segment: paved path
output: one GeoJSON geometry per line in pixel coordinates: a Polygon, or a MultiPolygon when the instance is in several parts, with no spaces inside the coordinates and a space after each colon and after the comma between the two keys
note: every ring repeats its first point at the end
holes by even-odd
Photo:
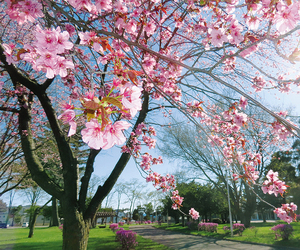
{"type": "Polygon", "coordinates": [[[130,227],[130,230],[134,231],[138,234],[144,237],[169,247],[173,249],[178,249],[199,250],[203,249],[214,250],[278,250],[297,249],[295,248],[279,247],[262,245],[258,244],[253,244],[234,241],[218,239],[210,237],[203,237],[199,236],[182,234],[160,229],[155,228],[150,225],[143,225],[141,226],[134,226],[130,227]]]}

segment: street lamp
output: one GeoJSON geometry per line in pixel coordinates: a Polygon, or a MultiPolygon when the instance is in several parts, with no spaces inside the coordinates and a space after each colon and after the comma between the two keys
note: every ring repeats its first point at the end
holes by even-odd
{"type": "Polygon", "coordinates": [[[226,170],[226,181],[227,189],[228,199],[229,215],[230,225],[231,235],[232,238],[233,234],[233,228],[232,221],[231,206],[230,200],[229,189],[228,180],[229,180],[227,172],[227,168],[226,170]]]}

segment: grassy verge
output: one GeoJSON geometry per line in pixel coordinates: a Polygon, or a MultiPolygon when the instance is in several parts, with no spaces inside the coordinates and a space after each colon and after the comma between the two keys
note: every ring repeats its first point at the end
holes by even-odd
{"type": "Polygon", "coordinates": [[[155,227],[173,231],[189,234],[207,236],[214,237],[222,239],[227,239],[240,241],[257,243],[264,244],[268,244],[276,246],[284,246],[295,247],[300,248],[300,222],[295,222],[291,223],[294,229],[293,236],[288,240],[280,240],[282,239],[275,240],[275,235],[273,230],[270,229],[277,224],[286,224],[282,222],[276,223],[255,223],[251,224],[251,227],[256,227],[252,229],[247,229],[244,231],[242,236],[235,235],[232,237],[227,233],[223,229],[224,226],[231,226],[228,224],[222,224],[218,225],[217,233],[211,233],[202,231],[192,230],[188,229],[188,227],[183,227],[178,224],[174,224],[167,226],[167,224],[162,224],[161,226],[155,225],[155,227]]]}
{"type": "MultiPolygon", "coordinates": [[[[18,249],[27,250],[58,250],[62,248],[62,232],[56,227],[49,228],[35,228],[34,238],[28,238],[29,228],[20,228],[0,229],[0,250],[13,250],[11,249],[20,250],[18,249]]],[[[113,250],[121,248],[119,242],[115,242],[115,234],[108,228],[96,228],[90,230],[90,235],[88,245],[88,250],[113,250]]],[[[145,239],[138,235],[137,238],[138,245],[136,248],[137,250],[148,249],[166,250],[170,249],[162,245],[147,239],[145,239]]],[[[129,226],[124,226],[125,231],[129,226]]]]}

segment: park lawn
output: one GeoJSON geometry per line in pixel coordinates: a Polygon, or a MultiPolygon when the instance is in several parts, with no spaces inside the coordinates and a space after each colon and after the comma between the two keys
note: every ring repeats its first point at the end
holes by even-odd
{"type": "Polygon", "coordinates": [[[273,230],[270,229],[277,224],[287,224],[281,221],[276,223],[252,223],[251,226],[252,228],[253,226],[258,230],[255,237],[255,229],[248,228],[243,232],[242,236],[235,235],[232,237],[227,232],[227,235],[223,229],[224,226],[231,226],[228,224],[222,224],[218,225],[217,233],[213,233],[188,229],[188,227],[183,227],[179,224],[174,224],[167,226],[166,222],[160,226],[156,225],[155,227],[173,231],[189,234],[207,236],[214,237],[222,239],[227,239],[239,241],[258,243],[263,244],[267,244],[277,246],[295,247],[300,248],[299,244],[300,240],[300,222],[295,222],[291,223],[294,229],[293,236],[288,240],[280,240],[282,239],[275,240],[275,235],[273,230]]]}
{"type": "MultiPolygon", "coordinates": [[[[56,227],[52,227],[50,228],[47,227],[43,228],[37,228],[35,229],[33,238],[28,238],[29,228],[20,228],[0,229],[0,250],[13,249],[20,250],[18,249],[27,250],[41,250],[45,249],[50,250],[57,250],[62,248],[62,234],[61,230],[56,227]]],[[[88,245],[88,250],[111,250],[120,249],[121,245],[117,242],[115,242],[115,234],[108,228],[96,228],[90,230],[90,235],[88,245]]],[[[169,248],[157,243],[147,239],[145,239],[138,235],[137,237],[137,241],[139,244],[136,248],[137,250],[148,249],[168,250],[169,248]]]]}

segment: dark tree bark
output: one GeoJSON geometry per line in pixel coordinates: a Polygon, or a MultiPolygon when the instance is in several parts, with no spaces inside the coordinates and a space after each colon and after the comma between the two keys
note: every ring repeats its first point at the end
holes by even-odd
{"type": "Polygon", "coordinates": [[[28,238],[29,238],[33,237],[36,221],[38,214],[39,214],[40,208],[35,208],[31,215],[30,214],[29,227],[29,233],[28,238]]]}
{"type": "Polygon", "coordinates": [[[57,226],[58,228],[59,224],[58,208],[57,199],[55,197],[52,197],[52,211],[51,226],[57,226]]]}

